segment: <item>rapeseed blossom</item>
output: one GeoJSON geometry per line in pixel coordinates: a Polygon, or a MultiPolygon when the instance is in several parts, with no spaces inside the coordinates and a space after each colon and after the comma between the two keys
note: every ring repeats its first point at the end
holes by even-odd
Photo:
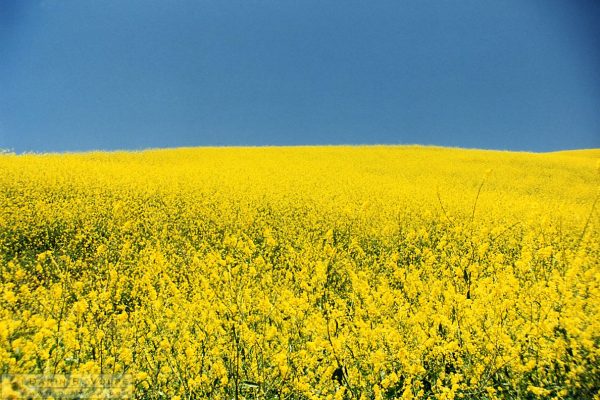
{"type": "Polygon", "coordinates": [[[600,248],[598,151],[533,154],[401,146],[331,147],[190,149],[111,153],[0,156],[0,366],[2,374],[130,374],[135,398],[358,399],[435,399],[594,398],[600,387],[600,248]]]}

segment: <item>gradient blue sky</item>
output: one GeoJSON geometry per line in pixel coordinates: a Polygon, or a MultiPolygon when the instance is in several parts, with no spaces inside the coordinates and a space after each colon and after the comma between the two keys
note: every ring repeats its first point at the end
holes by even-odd
{"type": "Polygon", "coordinates": [[[590,0],[372,0],[366,1],[280,0],[276,1],[108,0],[0,0],[0,148],[35,152],[187,146],[412,143],[451,146],[540,151],[600,147],[600,1],[590,0]]]}

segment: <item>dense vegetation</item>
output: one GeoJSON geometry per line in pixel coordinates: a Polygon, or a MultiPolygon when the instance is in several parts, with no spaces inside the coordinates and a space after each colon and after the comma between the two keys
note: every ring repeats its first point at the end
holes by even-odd
{"type": "Polygon", "coordinates": [[[0,155],[0,374],[124,374],[131,376],[134,395],[140,398],[408,399],[430,397],[439,399],[594,398],[600,389],[600,244],[598,151],[535,154],[415,147],[381,147],[216,148],[56,155],[0,155]]]}

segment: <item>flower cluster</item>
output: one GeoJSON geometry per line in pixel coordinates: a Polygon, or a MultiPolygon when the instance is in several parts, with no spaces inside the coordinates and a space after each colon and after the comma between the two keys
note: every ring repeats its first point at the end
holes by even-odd
{"type": "Polygon", "coordinates": [[[0,155],[0,374],[130,374],[135,398],[296,399],[478,399],[593,398],[600,389],[600,238],[597,151],[537,155],[533,154],[415,147],[331,147],[188,149],[119,153],[98,153],[55,155],[0,155]]]}

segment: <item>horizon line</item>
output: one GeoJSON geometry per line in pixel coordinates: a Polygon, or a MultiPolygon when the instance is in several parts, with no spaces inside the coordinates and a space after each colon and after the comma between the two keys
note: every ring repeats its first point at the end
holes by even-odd
{"type": "Polygon", "coordinates": [[[430,144],[407,143],[403,144],[393,143],[366,143],[356,144],[332,143],[330,144],[289,144],[285,145],[273,144],[251,145],[215,145],[181,146],[152,147],[134,148],[95,149],[75,150],[51,151],[41,151],[29,150],[17,152],[10,148],[0,148],[0,155],[12,155],[16,156],[29,155],[82,155],[92,153],[139,153],[157,151],[170,151],[200,149],[250,149],[273,148],[308,148],[331,147],[414,147],[433,148],[453,150],[482,151],[519,153],[536,154],[546,154],[566,152],[581,151],[600,150],[600,147],[582,148],[567,148],[558,150],[542,151],[518,150],[491,148],[449,146],[430,144]]]}

